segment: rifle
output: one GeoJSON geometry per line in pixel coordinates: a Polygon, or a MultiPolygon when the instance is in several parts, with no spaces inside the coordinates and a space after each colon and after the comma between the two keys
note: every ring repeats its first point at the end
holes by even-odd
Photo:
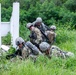
{"type": "Polygon", "coordinates": [[[37,38],[37,36],[35,32],[33,30],[30,36],[29,34],[29,37],[36,40],[37,38]]]}
{"type": "Polygon", "coordinates": [[[22,56],[21,55],[21,50],[19,48],[15,53],[7,55],[6,54],[6,59],[8,59],[16,57],[18,55],[22,56]]]}
{"type": "Polygon", "coordinates": [[[40,29],[41,32],[47,40],[49,43],[49,39],[44,32],[40,29]]]}

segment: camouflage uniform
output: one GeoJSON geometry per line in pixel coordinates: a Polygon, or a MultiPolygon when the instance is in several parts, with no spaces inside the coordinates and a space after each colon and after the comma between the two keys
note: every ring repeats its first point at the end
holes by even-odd
{"type": "Polygon", "coordinates": [[[47,26],[43,23],[42,22],[40,26],[38,26],[35,22],[35,25],[33,25],[44,32],[48,30],[49,30],[48,26],[47,26]]]}
{"type": "Polygon", "coordinates": [[[66,54],[65,56],[66,52],[62,51],[59,47],[52,45],[50,49],[52,52],[52,56],[64,58],[66,57],[66,54]]]}
{"type": "Polygon", "coordinates": [[[29,58],[29,57],[33,59],[36,59],[39,54],[42,54],[36,46],[34,45],[29,41],[25,42],[23,47],[22,48],[18,48],[18,49],[14,54],[20,58],[23,59],[29,58]]]}
{"type": "Polygon", "coordinates": [[[52,45],[50,49],[51,51],[52,49],[52,56],[60,57],[63,58],[70,57],[74,57],[74,54],[71,52],[67,52],[62,50],[58,47],[54,45],[52,45]]]}
{"type": "Polygon", "coordinates": [[[25,45],[25,44],[24,40],[20,37],[19,36],[16,40],[17,50],[12,54],[6,56],[7,59],[12,58],[18,56],[23,59],[28,57],[29,55],[29,51],[25,45]],[[21,45],[21,47],[18,46],[21,45]]]}
{"type": "Polygon", "coordinates": [[[48,38],[48,43],[53,44],[56,40],[56,36],[55,29],[56,31],[56,26],[52,25],[50,28],[50,30],[47,30],[45,33],[48,38]]]}
{"type": "Polygon", "coordinates": [[[42,35],[42,37],[43,41],[47,41],[48,39],[45,34],[45,30],[46,31],[51,29],[43,23],[42,22],[41,16],[40,18],[39,16],[36,20],[36,21],[33,22],[34,27],[36,27],[41,31],[42,35]]]}
{"type": "Polygon", "coordinates": [[[20,50],[21,54],[18,55],[21,55],[23,59],[28,57],[30,52],[30,51],[26,45],[25,46],[25,41],[20,37],[19,36],[16,40],[16,45],[18,46],[18,50],[20,50]],[[22,44],[22,47],[19,48],[19,45],[20,44],[22,44]],[[18,43],[19,43],[19,44],[18,44],[18,43]]]}
{"type": "Polygon", "coordinates": [[[24,59],[28,57],[31,51],[30,50],[26,45],[22,50],[22,58],[24,59]]]}
{"type": "Polygon", "coordinates": [[[58,34],[55,33],[56,27],[57,26],[53,25],[50,27],[50,31],[53,32],[54,32],[55,36],[54,37],[54,41],[56,41],[56,35],[58,34]]]}
{"type": "Polygon", "coordinates": [[[42,18],[40,17],[39,16],[36,20],[36,21],[33,22],[33,25],[44,32],[48,30],[49,30],[51,29],[42,22],[42,18]],[[38,24],[39,23],[41,24],[38,24]]]}
{"type": "Polygon", "coordinates": [[[42,42],[39,46],[41,51],[44,53],[46,54],[44,55],[46,55],[50,58],[54,56],[55,57],[59,57],[63,58],[70,57],[74,57],[74,54],[72,52],[68,52],[62,51],[59,47],[52,45],[50,48],[50,45],[48,43],[44,42],[42,42]]]}
{"type": "Polygon", "coordinates": [[[42,35],[39,29],[33,26],[32,23],[28,23],[27,26],[28,30],[29,28],[31,32],[30,36],[30,40],[35,46],[36,44],[37,48],[42,41],[42,35]]]}
{"type": "Polygon", "coordinates": [[[42,35],[39,29],[35,27],[32,31],[35,33],[37,38],[35,39],[30,38],[34,41],[34,42],[38,44],[41,43],[42,39],[42,35]]]}
{"type": "Polygon", "coordinates": [[[49,42],[47,43],[53,44],[54,43],[55,33],[51,31],[46,31],[46,36],[47,36],[49,40],[48,39],[49,42]]]}

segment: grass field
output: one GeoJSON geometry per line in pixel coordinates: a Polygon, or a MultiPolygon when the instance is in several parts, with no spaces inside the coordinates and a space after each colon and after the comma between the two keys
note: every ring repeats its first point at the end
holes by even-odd
{"type": "Polygon", "coordinates": [[[3,57],[2,59],[1,57],[0,64],[0,75],[76,75],[76,57],[75,59],[76,55],[76,31],[74,30],[69,30],[61,28],[62,29],[58,29],[57,32],[57,36],[55,45],[59,46],[62,50],[69,51],[73,52],[75,55],[75,57],[73,58],[68,58],[64,59],[58,58],[53,57],[52,59],[48,59],[48,58],[44,56],[43,58],[43,56],[39,56],[36,62],[33,62],[33,61],[29,59],[23,60],[19,60],[19,59],[14,62],[12,62],[8,60],[7,60],[3,57]]]}

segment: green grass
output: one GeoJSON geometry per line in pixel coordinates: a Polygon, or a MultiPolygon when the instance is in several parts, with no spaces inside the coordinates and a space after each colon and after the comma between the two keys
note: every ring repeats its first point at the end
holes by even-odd
{"type": "MultiPolygon", "coordinates": [[[[19,60],[19,59],[14,62],[12,62],[3,58],[0,60],[0,75],[76,75],[76,58],[75,58],[76,56],[73,58],[68,58],[64,59],[58,58],[53,57],[52,59],[48,59],[48,58],[44,56],[43,58],[43,56],[39,56],[36,62],[33,62],[33,61],[29,59],[25,60],[21,60],[23,61],[19,60]]],[[[66,51],[70,51],[72,52],[76,55],[76,44],[75,46],[76,42],[76,31],[74,30],[69,30],[65,29],[61,28],[63,29],[59,29],[55,32],[57,32],[57,37],[56,42],[55,44],[61,48],[61,49],[66,51]]]]}
{"type": "Polygon", "coordinates": [[[70,59],[70,58],[66,60],[67,59],[63,59],[63,60],[59,58],[60,59],[56,58],[50,59],[50,60],[47,58],[40,57],[39,59],[38,57],[38,59],[35,63],[30,60],[28,60],[22,61],[18,60],[15,62],[11,62],[13,63],[9,62],[7,64],[3,65],[2,65],[1,69],[2,68],[0,71],[0,74],[3,75],[65,75],[63,74],[68,75],[73,75],[71,74],[75,75],[76,69],[76,59],[74,58],[70,59]],[[41,59],[42,58],[44,59],[41,59]]]}

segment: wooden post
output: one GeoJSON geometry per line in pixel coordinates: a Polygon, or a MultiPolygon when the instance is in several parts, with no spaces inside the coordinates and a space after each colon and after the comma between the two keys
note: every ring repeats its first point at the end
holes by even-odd
{"type": "Polygon", "coordinates": [[[16,47],[15,41],[18,36],[19,38],[19,4],[20,3],[16,2],[14,3],[13,4],[13,9],[12,16],[12,20],[13,24],[12,25],[14,26],[11,27],[12,29],[11,28],[12,32],[11,30],[12,35],[11,33],[12,39],[11,38],[13,47],[17,48],[16,47]]]}

